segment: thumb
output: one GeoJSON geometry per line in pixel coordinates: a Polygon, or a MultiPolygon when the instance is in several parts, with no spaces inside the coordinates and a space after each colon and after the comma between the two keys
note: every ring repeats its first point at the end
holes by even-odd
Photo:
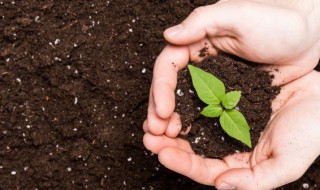
{"type": "Polygon", "coordinates": [[[202,39],[206,36],[213,36],[217,35],[226,36],[232,36],[232,29],[241,22],[236,15],[238,11],[237,10],[237,4],[241,5],[237,1],[230,3],[226,2],[220,2],[216,4],[200,7],[196,8],[182,23],[172,27],[164,31],[164,36],[167,41],[174,44],[179,45],[187,45],[198,41],[202,39]]]}
{"type": "Polygon", "coordinates": [[[290,162],[273,158],[272,159],[266,160],[256,165],[251,168],[241,168],[231,169],[225,172],[216,178],[215,185],[220,190],[232,189],[243,190],[267,190],[276,188],[282,186],[298,179],[305,171],[304,169],[301,173],[301,168],[296,168],[294,172],[292,169],[296,167],[290,163],[290,162]]]}

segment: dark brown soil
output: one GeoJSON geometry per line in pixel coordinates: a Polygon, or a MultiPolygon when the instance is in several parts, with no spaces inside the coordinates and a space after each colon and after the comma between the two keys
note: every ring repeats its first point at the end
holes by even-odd
{"type": "MultiPolygon", "coordinates": [[[[225,84],[227,92],[238,90],[242,92],[242,96],[237,107],[244,115],[251,128],[251,134],[253,146],[256,144],[262,131],[267,124],[271,116],[271,102],[280,91],[280,87],[271,87],[272,78],[267,72],[259,70],[245,62],[234,58],[225,54],[212,58],[207,59],[200,63],[194,65],[206,71],[211,73],[221,80],[225,84]]],[[[201,110],[206,106],[197,96],[193,87],[189,71],[185,68],[179,75],[177,89],[180,93],[176,96],[177,102],[176,108],[181,117],[185,131],[188,126],[192,126],[190,133],[186,137],[191,144],[196,153],[213,158],[221,158],[236,151],[249,151],[251,150],[238,141],[228,136],[221,127],[217,118],[213,119],[200,115],[201,110]]]]}
{"type": "MultiPolygon", "coordinates": [[[[0,189],[108,189],[112,190],[127,189],[214,189],[193,182],[162,167],[155,156],[144,148],[142,142],[142,123],[146,116],[149,88],[151,80],[154,60],[166,43],[161,34],[164,29],[181,21],[196,7],[216,2],[208,0],[151,1],[145,0],[102,1],[98,0],[86,1],[77,0],[71,1],[54,0],[37,1],[33,0],[17,1],[0,0],[0,189]]],[[[282,189],[302,189],[302,183],[308,183],[311,189],[316,189],[320,182],[318,160],[302,179],[282,189]]]]}

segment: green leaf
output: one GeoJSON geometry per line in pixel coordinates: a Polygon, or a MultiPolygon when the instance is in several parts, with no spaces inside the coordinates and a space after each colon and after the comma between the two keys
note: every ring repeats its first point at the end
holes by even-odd
{"type": "Polygon", "coordinates": [[[225,87],[223,83],[221,81],[211,74],[191,65],[187,65],[190,72],[193,84],[194,87],[200,99],[205,103],[210,105],[213,104],[219,104],[225,94],[225,87]]]}
{"type": "Polygon", "coordinates": [[[202,110],[201,114],[207,117],[218,117],[222,114],[223,110],[220,104],[216,105],[209,105],[202,110]]]}
{"type": "Polygon", "coordinates": [[[222,101],[222,105],[227,109],[233,109],[238,103],[240,99],[241,95],[241,91],[233,91],[228,93],[223,97],[222,101]]]}
{"type": "Polygon", "coordinates": [[[230,110],[224,110],[220,117],[220,123],[222,127],[228,135],[242,142],[247,145],[251,148],[252,146],[250,136],[250,128],[242,113],[234,109],[230,110]]]}

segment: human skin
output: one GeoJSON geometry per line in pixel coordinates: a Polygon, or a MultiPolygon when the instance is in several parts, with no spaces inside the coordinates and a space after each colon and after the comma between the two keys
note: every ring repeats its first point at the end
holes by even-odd
{"type": "Polygon", "coordinates": [[[180,25],[167,29],[164,33],[166,40],[171,44],[166,47],[156,60],[148,107],[148,117],[143,126],[145,132],[144,143],[147,148],[158,155],[160,162],[168,168],[201,183],[215,186],[220,189],[270,189],[278,187],[298,179],[319,155],[320,115],[320,85],[320,73],[311,70],[318,64],[320,49],[320,2],[312,0],[304,1],[261,1],[225,0],[213,5],[198,8],[184,21],[180,25]],[[262,63],[261,68],[272,72],[275,76],[273,85],[282,85],[282,91],[273,103],[273,113],[270,121],[253,152],[243,153],[227,156],[224,160],[208,159],[195,155],[186,141],[176,138],[181,129],[176,123],[180,123],[179,115],[173,112],[175,105],[174,99],[177,80],[177,71],[185,67],[189,60],[196,61],[202,61],[197,52],[205,46],[209,47],[210,55],[216,55],[218,51],[224,51],[255,62],[262,63]]]}

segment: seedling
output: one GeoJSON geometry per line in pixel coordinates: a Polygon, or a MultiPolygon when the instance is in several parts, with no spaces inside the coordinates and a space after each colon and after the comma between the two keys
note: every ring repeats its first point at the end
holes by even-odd
{"type": "Polygon", "coordinates": [[[235,108],[239,101],[241,96],[241,91],[233,91],[226,93],[225,86],[222,81],[217,78],[211,74],[191,65],[187,65],[191,75],[193,85],[196,91],[198,96],[204,103],[209,104],[201,112],[201,114],[207,117],[214,118],[219,117],[220,124],[225,132],[230,136],[242,142],[251,148],[252,146],[250,135],[250,128],[245,118],[242,113],[235,109],[235,108]]]}

